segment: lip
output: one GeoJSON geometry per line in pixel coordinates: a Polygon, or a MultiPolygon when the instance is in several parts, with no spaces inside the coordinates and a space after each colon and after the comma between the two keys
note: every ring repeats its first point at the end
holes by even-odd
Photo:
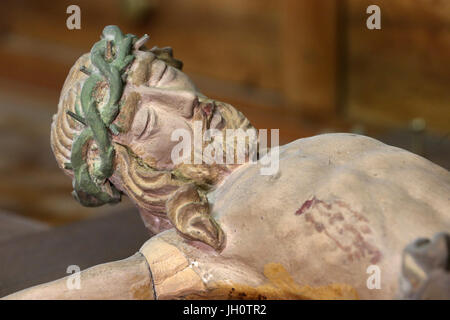
{"type": "Polygon", "coordinates": [[[210,128],[215,129],[219,129],[219,130],[223,129],[225,125],[224,123],[224,119],[218,107],[216,107],[214,111],[213,115],[210,121],[210,128]]]}
{"type": "Polygon", "coordinates": [[[198,111],[196,112],[200,112],[207,126],[207,128],[216,129],[221,129],[223,126],[223,118],[217,106],[214,101],[210,101],[206,102],[199,102],[194,108],[198,111]]]}
{"type": "Polygon", "coordinates": [[[212,115],[215,110],[215,106],[214,102],[212,102],[202,103],[204,102],[200,103],[200,109],[202,112],[203,116],[207,118],[209,120],[212,116],[212,115]]]}

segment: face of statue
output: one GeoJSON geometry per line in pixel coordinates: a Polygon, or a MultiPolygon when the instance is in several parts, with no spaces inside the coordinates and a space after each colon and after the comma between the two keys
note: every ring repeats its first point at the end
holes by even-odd
{"type": "Polygon", "coordinates": [[[172,132],[177,129],[183,129],[193,135],[193,127],[194,121],[201,121],[203,130],[210,129],[221,129],[234,125],[226,122],[230,114],[235,119],[241,117],[240,121],[231,121],[243,125],[249,125],[248,121],[236,110],[232,106],[211,100],[199,93],[190,79],[181,71],[156,58],[152,52],[137,51],[135,60],[129,72],[130,81],[128,81],[124,94],[128,95],[137,93],[139,97],[130,116],[126,120],[129,128],[127,132],[114,137],[115,142],[125,145],[135,154],[151,166],[160,169],[173,169],[174,165],[171,156],[172,149],[179,141],[172,141],[172,132]]]}
{"type": "MultiPolygon", "coordinates": [[[[252,129],[251,124],[242,114],[230,105],[209,99],[197,91],[196,87],[186,75],[174,66],[180,66],[179,61],[172,58],[170,49],[139,50],[142,37],[133,44],[128,36],[123,37],[116,26],[107,26],[104,30],[102,39],[93,46],[90,54],[83,55],[72,68],[62,89],[57,113],[53,118],[51,138],[53,150],[59,166],[73,179],[74,197],[84,205],[99,205],[120,201],[120,191],[129,196],[138,206],[145,224],[154,234],[174,226],[190,240],[198,240],[218,249],[224,244],[224,235],[217,223],[210,217],[205,191],[219,182],[238,165],[215,164],[205,161],[201,165],[175,164],[172,158],[173,149],[181,142],[185,145],[184,136],[189,135],[191,147],[209,129],[216,129],[214,136],[228,129],[252,129]],[[186,219],[177,218],[185,212],[190,212],[186,219]],[[183,132],[181,141],[173,134],[183,132]],[[116,40],[110,44],[111,34],[116,40]],[[116,84],[122,79],[122,87],[116,84]],[[117,79],[117,71],[122,78],[117,79]]],[[[182,148],[182,157],[191,156],[196,150],[182,148]]]]}
{"type": "MultiPolygon", "coordinates": [[[[241,128],[244,130],[252,128],[248,120],[231,105],[209,99],[200,93],[186,74],[171,65],[173,61],[157,53],[153,51],[133,50],[134,59],[126,73],[120,105],[120,111],[113,122],[118,129],[118,134],[110,134],[115,150],[115,172],[108,178],[115,188],[125,193],[138,205],[142,212],[150,213],[144,220],[149,226],[159,224],[152,222],[156,215],[160,218],[164,218],[166,209],[165,202],[182,184],[191,183],[210,186],[220,181],[233,170],[234,166],[220,165],[210,165],[198,166],[184,165],[176,166],[172,160],[172,152],[180,140],[172,139],[173,130],[182,130],[191,135],[191,142],[194,142],[194,126],[198,129],[198,123],[202,123],[202,135],[206,129],[216,129],[223,132],[227,129],[241,128]]],[[[63,87],[57,113],[54,117],[52,127],[52,147],[58,163],[65,173],[74,178],[73,169],[65,167],[71,160],[73,143],[86,126],[68,114],[76,112],[76,106],[80,104],[80,93],[87,77],[79,68],[91,68],[91,56],[87,54],[81,57],[72,68],[63,87]]],[[[98,110],[102,110],[109,98],[108,87],[102,87],[101,82],[96,92],[98,110]]],[[[96,148],[90,147],[85,155],[90,171],[99,156],[96,148]]],[[[150,227],[154,231],[169,228],[170,224],[164,226],[150,227]]]]}

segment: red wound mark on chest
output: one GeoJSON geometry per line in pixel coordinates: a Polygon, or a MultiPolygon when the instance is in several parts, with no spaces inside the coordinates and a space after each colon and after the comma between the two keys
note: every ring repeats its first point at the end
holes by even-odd
{"type": "Polygon", "coordinates": [[[304,202],[301,206],[294,214],[304,216],[307,223],[311,224],[314,229],[319,233],[323,233],[333,241],[337,247],[346,253],[347,257],[350,262],[364,258],[370,259],[370,263],[375,264],[381,260],[382,256],[381,251],[375,246],[370,238],[372,234],[372,230],[369,224],[369,220],[361,213],[353,208],[347,203],[341,200],[324,201],[314,197],[304,202]]]}

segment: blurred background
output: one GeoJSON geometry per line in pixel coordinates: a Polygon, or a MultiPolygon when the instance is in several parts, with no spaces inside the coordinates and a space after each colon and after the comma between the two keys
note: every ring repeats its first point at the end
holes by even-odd
{"type": "Polygon", "coordinates": [[[151,0],[42,1],[2,0],[0,14],[0,296],[66,275],[66,266],[74,264],[83,269],[96,264],[128,257],[134,253],[149,236],[136,211],[126,199],[118,205],[90,209],[82,207],[71,196],[71,181],[58,169],[50,148],[50,125],[66,75],[73,63],[97,41],[104,25],[117,24],[125,33],[150,34],[149,46],[173,46],[175,57],[184,61],[184,70],[207,96],[231,103],[245,114],[257,128],[280,128],[280,144],[304,137],[326,132],[354,132],[374,137],[386,143],[413,151],[448,169],[450,165],[450,0],[151,0]],[[68,30],[66,8],[74,3],[81,8],[81,30],[68,30]],[[368,30],[366,8],[373,3],[381,8],[381,30],[368,30]]]}
{"type": "Polygon", "coordinates": [[[0,39],[0,211],[8,212],[10,235],[49,228],[107,212],[120,211],[131,206],[126,200],[118,206],[89,209],[81,207],[71,196],[71,182],[58,168],[51,152],[49,139],[51,118],[56,111],[59,93],[69,69],[80,55],[90,50],[105,25],[118,24],[125,33],[150,34],[149,46],[173,46],[175,57],[184,61],[184,70],[206,95],[232,104],[243,112],[257,128],[279,128],[281,144],[303,137],[325,132],[354,132],[368,135],[393,145],[411,150],[448,169],[450,162],[450,0],[277,0],[151,0],[43,1],[5,0],[1,2],[0,39]],[[81,30],[68,30],[66,26],[66,8],[73,3],[81,7],[81,30]],[[381,30],[367,30],[366,25],[366,7],[376,3],[381,9],[381,30]]]}

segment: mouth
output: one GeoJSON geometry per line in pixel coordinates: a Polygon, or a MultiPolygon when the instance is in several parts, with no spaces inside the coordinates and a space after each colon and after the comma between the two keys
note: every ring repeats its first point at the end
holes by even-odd
{"type": "Polygon", "coordinates": [[[213,129],[222,129],[224,126],[224,120],[220,111],[218,107],[215,102],[210,100],[211,101],[200,102],[197,104],[196,109],[197,112],[203,120],[206,128],[213,129]]]}
{"type": "Polygon", "coordinates": [[[216,107],[215,111],[211,119],[210,124],[210,128],[221,130],[225,127],[225,120],[221,113],[220,112],[220,108],[218,108],[216,107]]]}

